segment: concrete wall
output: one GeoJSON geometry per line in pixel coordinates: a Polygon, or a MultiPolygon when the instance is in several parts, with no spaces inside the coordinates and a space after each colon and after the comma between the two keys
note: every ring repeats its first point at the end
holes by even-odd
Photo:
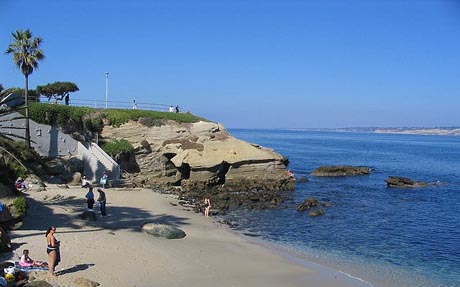
{"type": "MultiPolygon", "coordinates": [[[[39,124],[31,120],[29,121],[31,141],[31,145],[34,150],[42,156],[54,158],[54,157],[67,155],[70,156],[78,155],[78,142],[68,135],[63,133],[56,128],[47,125],[39,124]]],[[[0,132],[12,139],[18,141],[25,141],[25,118],[19,113],[13,112],[2,116],[0,119],[0,132]]]]}
{"type": "MultiPolygon", "coordinates": [[[[84,165],[84,173],[90,181],[98,181],[106,169],[108,171],[109,179],[118,179],[120,176],[120,168],[118,164],[98,146],[94,143],[90,143],[88,148],[68,135],[63,133],[55,127],[47,125],[39,124],[31,120],[29,122],[32,148],[39,154],[44,157],[54,158],[58,156],[75,156],[83,161],[84,165]]],[[[0,132],[10,138],[16,141],[25,141],[25,120],[23,116],[15,111],[4,115],[0,116],[0,132]]]]}

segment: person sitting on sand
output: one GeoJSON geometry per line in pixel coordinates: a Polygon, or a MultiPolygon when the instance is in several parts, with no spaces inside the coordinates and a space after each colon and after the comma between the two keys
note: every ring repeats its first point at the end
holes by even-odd
{"type": "Polygon", "coordinates": [[[91,185],[90,181],[86,179],[88,178],[85,176],[83,176],[82,181],[81,187],[83,188],[88,187],[91,185]]]}
{"type": "Polygon", "coordinates": [[[15,183],[15,186],[18,191],[22,191],[26,189],[26,185],[21,177],[18,177],[18,178],[15,183]]]}
{"type": "Polygon", "coordinates": [[[19,264],[19,266],[24,267],[40,267],[49,265],[45,262],[41,261],[36,261],[29,257],[29,250],[25,249],[23,252],[23,254],[20,259],[19,264]]]}

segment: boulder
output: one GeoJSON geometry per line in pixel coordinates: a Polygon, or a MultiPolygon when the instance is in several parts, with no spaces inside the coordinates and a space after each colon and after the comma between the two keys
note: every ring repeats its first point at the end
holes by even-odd
{"type": "Polygon", "coordinates": [[[71,181],[70,179],[69,185],[76,186],[80,186],[82,181],[82,174],[79,172],[75,172],[72,176],[71,181]]]}
{"type": "Polygon", "coordinates": [[[60,175],[66,172],[66,164],[65,162],[66,160],[62,158],[55,158],[50,160],[45,163],[47,173],[50,175],[60,175]]]}
{"type": "Polygon", "coordinates": [[[299,211],[304,211],[309,209],[313,207],[316,207],[320,205],[320,203],[317,199],[313,198],[308,198],[298,206],[296,210],[299,211]]]}
{"type": "Polygon", "coordinates": [[[182,230],[176,227],[169,225],[153,223],[143,223],[145,224],[141,225],[141,230],[146,233],[154,236],[155,237],[160,237],[170,239],[180,239],[185,237],[186,233],[182,230]]]}
{"type": "Polygon", "coordinates": [[[75,278],[73,282],[76,286],[81,287],[96,287],[100,285],[98,282],[92,281],[86,278],[80,277],[76,278],[75,278]]]}
{"type": "Polygon", "coordinates": [[[324,215],[324,210],[322,209],[315,209],[317,210],[313,210],[309,212],[309,216],[314,217],[315,217],[319,216],[324,215]]]}
{"type": "Polygon", "coordinates": [[[315,198],[306,198],[297,208],[297,211],[301,212],[304,211],[309,211],[308,214],[313,217],[320,216],[324,214],[325,213],[323,209],[318,207],[322,206],[325,207],[329,207],[333,206],[332,203],[328,202],[321,202],[315,198]]]}
{"type": "Polygon", "coordinates": [[[25,182],[27,189],[27,191],[32,192],[40,192],[46,190],[46,186],[43,182],[37,175],[33,174],[29,174],[25,180],[24,182],[25,182]]]}
{"type": "Polygon", "coordinates": [[[405,188],[424,187],[428,186],[428,182],[419,181],[415,181],[409,178],[396,176],[389,176],[388,178],[384,180],[387,184],[387,187],[405,188]]]}
{"type": "Polygon", "coordinates": [[[321,166],[313,171],[312,175],[314,176],[323,177],[330,177],[349,176],[362,175],[366,175],[370,174],[371,170],[369,167],[353,166],[321,166]]]}
{"type": "Polygon", "coordinates": [[[31,281],[24,285],[24,287],[52,287],[54,286],[45,281],[41,280],[37,280],[35,281],[31,281]]]}

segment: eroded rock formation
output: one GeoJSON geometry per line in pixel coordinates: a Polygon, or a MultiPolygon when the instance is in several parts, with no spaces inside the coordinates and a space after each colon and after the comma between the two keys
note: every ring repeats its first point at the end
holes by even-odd
{"type": "Polygon", "coordinates": [[[239,140],[231,136],[221,124],[206,122],[182,124],[168,120],[163,125],[147,127],[137,122],[131,122],[124,124],[119,127],[105,126],[101,136],[107,139],[126,139],[135,147],[135,160],[139,169],[133,181],[139,185],[162,188],[164,190],[173,190],[179,188],[183,191],[193,191],[218,190],[222,192],[261,190],[294,190],[294,181],[287,174],[284,157],[269,149],[239,140]]]}

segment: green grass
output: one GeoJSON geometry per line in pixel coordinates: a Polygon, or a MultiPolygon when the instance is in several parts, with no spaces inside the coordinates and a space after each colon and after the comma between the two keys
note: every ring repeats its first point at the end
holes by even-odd
{"type": "Polygon", "coordinates": [[[96,109],[85,107],[77,107],[71,106],[36,103],[30,103],[29,114],[31,119],[39,123],[53,125],[64,126],[68,124],[73,124],[90,131],[100,132],[103,127],[102,120],[106,119],[110,125],[119,126],[131,120],[137,121],[140,118],[151,119],[146,122],[153,122],[157,120],[170,120],[182,123],[194,123],[200,121],[209,121],[205,119],[194,115],[190,113],[175,113],[143,110],[121,109],[96,109]],[[87,115],[91,114],[96,115],[89,119],[87,115]]]}

